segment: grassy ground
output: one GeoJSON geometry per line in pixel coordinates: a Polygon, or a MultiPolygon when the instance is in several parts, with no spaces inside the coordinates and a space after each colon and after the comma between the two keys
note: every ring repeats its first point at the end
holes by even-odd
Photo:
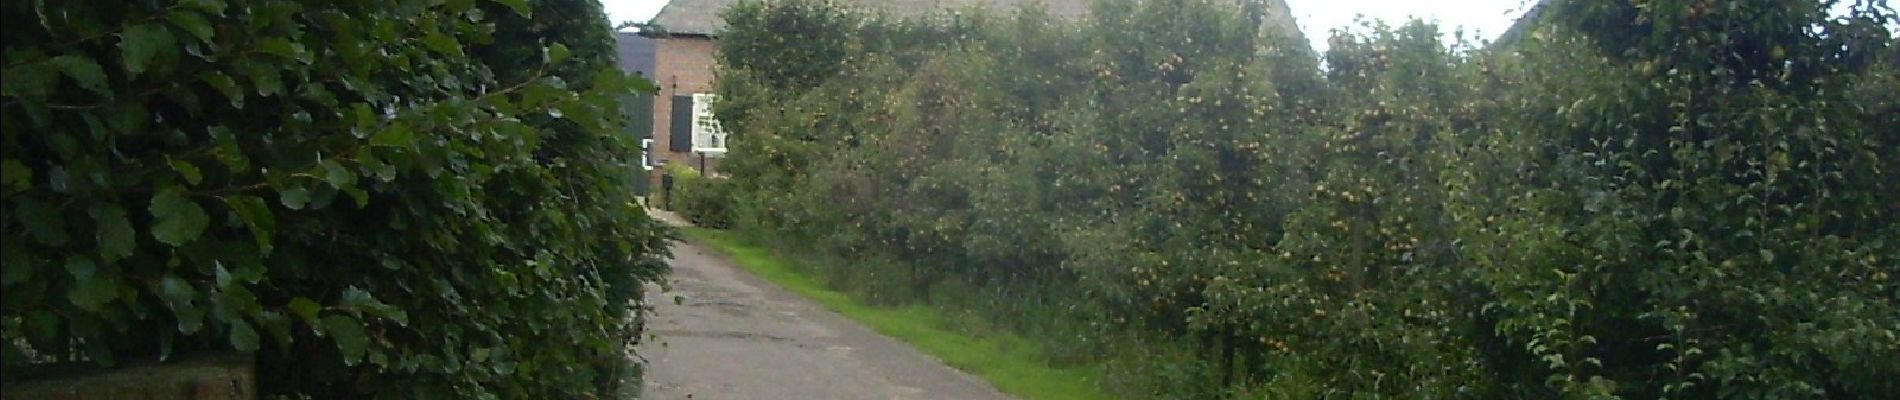
{"type": "Polygon", "coordinates": [[[1014,335],[1000,333],[978,336],[961,333],[947,327],[952,325],[948,316],[928,306],[912,305],[894,308],[868,306],[843,293],[829,289],[814,279],[800,273],[786,261],[725,231],[686,227],[683,232],[694,241],[715,248],[728,256],[740,267],[787,290],[818,302],[827,308],[870,327],[880,333],[903,341],[955,367],[982,377],[1002,391],[1024,399],[1108,399],[1092,381],[1100,373],[1088,368],[1053,368],[1043,361],[1041,347],[1014,335]]]}

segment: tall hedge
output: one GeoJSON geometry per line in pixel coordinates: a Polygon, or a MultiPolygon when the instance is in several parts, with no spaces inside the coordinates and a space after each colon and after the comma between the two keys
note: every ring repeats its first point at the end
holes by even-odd
{"type": "Polygon", "coordinates": [[[638,144],[622,131],[619,98],[652,85],[614,70],[611,38],[598,2],[581,0],[411,1],[376,2],[183,0],[151,2],[6,2],[0,149],[4,275],[0,309],[7,380],[25,378],[49,362],[109,366],[128,360],[161,360],[206,352],[255,353],[261,392],[319,398],[596,398],[613,396],[631,373],[629,346],[640,328],[641,285],[663,274],[666,233],[631,202],[638,144]]]}
{"type": "Polygon", "coordinates": [[[1111,373],[1152,380],[1120,389],[1139,397],[1419,398],[1877,398],[1898,393],[1900,338],[1900,200],[1894,100],[1893,14],[1877,4],[1787,0],[1557,1],[1508,46],[1450,41],[1433,24],[1369,22],[1334,34],[1320,70],[1289,38],[1263,37],[1224,0],[1098,0],[1084,20],[1065,23],[1033,11],[1004,17],[963,14],[899,21],[795,1],[743,2],[727,15],[732,35],[846,37],[845,42],[722,47],[719,118],[735,129],[727,162],[739,203],[735,225],[773,237],[802,237],[795,249],[857,260],[901,260],[898,274],[885,262],[843,263],[837,274],[869,276],[869,286],[926,290],[944,283],[975,284],[1003,316],[1029,302],[1067,304],[1056,323],[1021,323],[1059,341],[1106,344],[1066,347],[1087,354],[1133,354],[1134,363],[1111,363],[1111,373]],[[1176,342],[1197,352],[1188,362],[1154,355],[1176,342]],[[833,71],[804,72],[818,56],[837,59],[833,71]],[[1096,327],[1077,337],[1071,325],[1096,327]]]}

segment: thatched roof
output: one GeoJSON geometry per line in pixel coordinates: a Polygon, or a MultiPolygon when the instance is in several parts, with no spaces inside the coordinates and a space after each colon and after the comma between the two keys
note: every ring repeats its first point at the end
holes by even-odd
{"type": "Polygon", "coordinates": [[[724,22],[719,13],[739,0],[670,0],[649,23],[670,34],[695,35],[711,35],[724,29],[724,22]]]}
{"type": "MultiPolygon", "coordinates": [[[[833,0],[841,3],[863,7],[901,17],[917,16],[932,12],[952,11],[970,8],[978,8],[997,11],[1013,11],[1021,8],[1035,6],[1042,7],[1054,16],[1070,19],[1078,19],[1086,15],[1089,0],[833,0]]],[[[650,22],[669,34],[714,36],[724,28],[724,22],[720,17],[721,11],[742,0],[671,0],[650,22]]],[[[1275,3],[1281,3],[1280,8],[1285,8],[1281,0],[1269,0],[1275,3]]]]}
{"type": "MultiPolygon", "coordinates": [[[[1088,12],[1090,0],[831,0],[844,4],[854,5],[900,17],[920,16],[929,13],[976,8],[1004,12],[1030,7],[1041,7],[1055,17],[1072,20],[1082,19],[1088,12]]],[[[743,0],[672,0],[649,22],[660,30],[672,35],[715,36],[724,29],[725,23],[721,15],[725,9],[743,0]]],[[[1284,0],[1226,0],[1237,6],[1243,15],[1259,27],[1259,33],[1263,35],[1282,35],[1304,45],[1308,43],[1284,0]]]]}

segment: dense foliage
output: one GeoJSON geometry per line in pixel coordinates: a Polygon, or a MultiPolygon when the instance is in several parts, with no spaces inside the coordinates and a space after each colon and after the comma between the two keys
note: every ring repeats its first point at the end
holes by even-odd
{"type": "Polygon", "coordinates": [[[320,398],[594,398],[615,396],[632,374],[628,342],[637,338],[642,283],[658,279],[669,232],[644,216],[631,199],[638,145],[623,133],[622,98],[652,85],[615,70],[611,38],[598,2],[584,0],[396,1],[381,2],[180,0],[152,2],[7,2],[4,7],[3,201],[4,280],[0,317],[8,381],[31,374],[39,364],[64,361],[106,366],[131,359],[164,359],[202,352],[254,352],[263,393],[320,398]]]}
{"type": "Polygon", "coordinates": [[[704,177],[692,168],[676,165],[667,166],[668,177],[673,183],[671,194],[666,201],[668,206],[686,220],[696,226],[717,229],[727,228],[731,226],[734,200],[731,190],[732,183],[726,179],[704,177]]]}
{"type": "MultiPolygon", "coordinates": [[[[722,47],[719,116],[734,134],[723,170],[734,179],[738,227],[789,242],[788,250],[857,259],[832,274],[885,277],[833,281],[922,292],[948,285],[981,288],[964,294],[1039,304],[1056,323],[1021,323],[1081,355],[1132,354],[1141,361],[1110,366],[1152,382],[1118,388],[1130,396],[1322,398],[1882,398],[1900,392],[1900,289],[1900,147],[1891,10],[1879,4],[1789,0],[1556,1],[1506,45],[1449,44],[1434,25],[1370,23],[1333,35],[1321,69],[1287,38],[1265,37],[1219,0],[1096,1],[1090,17],[1068,24],[1031,11],[1004,18],[976,15],[896,21],[805,1],[745,2],[728,13],[727,37],[748,45],[722,47]],[[1192,348],[1188,357],[1169,357],[1173,345],[1192,348]]],[[[1027,306],[990,303],[1001,315],[1027,306]]]]}

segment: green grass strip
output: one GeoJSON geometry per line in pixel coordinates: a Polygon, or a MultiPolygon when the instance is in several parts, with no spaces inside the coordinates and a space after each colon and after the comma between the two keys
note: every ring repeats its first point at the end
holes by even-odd
{"type": "Polygon", "coordinates": [[[898,339],[959,369],[982,377],[1003,392],[1025,399],[1109,399],[1090,379],[1098,374],[1089,368],[1055,368],[1042,361],[1040,347],[1013,334],[996,334],[973,336],[946,329],[948,318],[935,309],[918,304],[895,308],[875,307],[861,303],[844,293],[829,289],[817,281],[792,269],[790,265],[767,251],[745,242],[729,232],[699,228],[686,228],[682,231],[695,242],[712,247],[728,256],[740,267],[791,292],[813,300],[827,308],[865,325],[884,335],[898,339]]]}

